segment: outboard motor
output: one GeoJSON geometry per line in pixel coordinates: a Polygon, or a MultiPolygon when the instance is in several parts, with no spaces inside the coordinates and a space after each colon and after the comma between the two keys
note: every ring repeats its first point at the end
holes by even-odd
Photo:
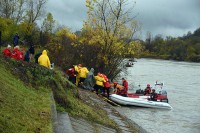
{"type": "Polygon", "coordinates": [[[168,96],[167,95],[167,91],[165,90],[161,90],[160,89],[159,94],[164,95],[168,96]]]}
{"type": "Polygon", "coordinates": [[[167,92],[166,90],[160,90],[158,94],[162,96],[164,96],[161,100],[160,98],[160,102],[164,102],[168,103],[167,92]]]}

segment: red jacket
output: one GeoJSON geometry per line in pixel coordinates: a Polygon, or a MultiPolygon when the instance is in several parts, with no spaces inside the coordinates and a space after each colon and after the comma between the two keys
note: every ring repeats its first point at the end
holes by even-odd
{"type": "Polygon", "coordinates": [[[5,48],[7,49],[2,50],[2,54],[6,56],[10,56],[9,57],[11,56],[11,52],[9,48],[5,48]]]}
{"type": "Polygon", "coordinates": [[[108,89],[112,86],[111,85],[109,81],[105,81],[107,82],[104,82],[104,87],[108,89]]]}
{"type": "Polygon", "coordinates": [[[22,52],[18,49],[14,49],[12,53],[11,58],[13,58],[17,60],[24,60],[24,57],[23,52],[22,52]]]}
{"type": "Polygon", "coordinates": [[[122,84],[124,87],[123,95],[124,94],[128,94],[128,82],[125,80],[124,79],[122,84]]]}
{"type": "Polygon", "coordinates": [[[73,68],[71,68],[67,70],[67,75],[68,73],[69,77],[71,77],[75,76],[75,69],[73,68]]]}

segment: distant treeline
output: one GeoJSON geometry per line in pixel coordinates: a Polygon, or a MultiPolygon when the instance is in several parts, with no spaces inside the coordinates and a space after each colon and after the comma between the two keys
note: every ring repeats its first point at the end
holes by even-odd
{"type": "Polygon", "coordinates": [[[143,52],[143,57],[147,57],[165,59],[169,59],[181,61],[185,61],[200,62],[200,27],[193,32],[194,33],[189,32],[181,37],[174,38],[172,37],[166,37],[165,39],[160,35],[158,35],[153,38],[150,33],[147,34],[148,36],[145,42],[142,42],[144,46],[145,50],[144,54],[143,52]]]}

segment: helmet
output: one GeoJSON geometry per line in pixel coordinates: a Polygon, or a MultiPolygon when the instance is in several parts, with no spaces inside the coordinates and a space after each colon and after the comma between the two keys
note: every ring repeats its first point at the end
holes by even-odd
{"type": "Polygon", "coordinates": [[[82,67],[82,64],[78,64],[79,67],[82,67]]]}
{"type": "Polygon", "coordinates": [[[96,74],[99,76],[103,75],[99,72],[96,74]]]}
{"type": "Polygon", "coordinates": [[[113,84],[117,84],[117,82],[113,82],[113,84]]]}
{"type": "Polygon", "coordinates": [[[147,87],[150,87],[150,84],[147,84],[147,87]]]}

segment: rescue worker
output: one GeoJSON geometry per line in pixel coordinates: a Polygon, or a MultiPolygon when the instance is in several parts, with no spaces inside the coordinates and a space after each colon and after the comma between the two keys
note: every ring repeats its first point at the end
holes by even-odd
{"type": "Polygon", "coordinates": [[[12,52],[11,57],[12,58],[16,60],[24,60],[24,55],[22,51],[21,52],[19,46],[15,46],[12,52]]]}
{"type": "Polygon", "coordinates": [[[39,64],[50,69],[51,68],[51,64],[49,58],[47,54],[47,51],[45,50],[43,50],[42,54],[38,59],[38,64],[39,64]]]}
{"type": "Polygon", "coordinates": [[[121,93],[122,96],[127,97],[128,95],[128,82],[129,81],[125,80],[125,78],[122,78],[122,85],[124,88],[121,93]]]}
{"type": "Polygon", "coordinates": [[[88,70],[86,67],[82,67],[79,72],[80,79],[79,84],[84,82],[85,79],[89,71],[88,70]]]}
{"type": "Polygon", "coordinates": [[[74,84],[76,84],[76,78],[75,69],[73,65],[71,68],[67,70],[67,73],[69,77],[69,81],[70,81],[74,84]]]}
{"type": "Polygon", "coordinates": [[[101,75],[101,73],[98,73],[96,77],[95,75],[96,84],[95,85],[96,94],[98,95],[98,94],[99,88],[102,93],[102,91],[104,86],[104,82],[107,82],[105,80],[101,75]]]}
{"type": "Polygon", "coordinates": [[[107,93],[107,97],[109,97],[110,89],[111,86],[109,81],[106,75],[105,74],[101,74],[101,78],[102,76],[104,78],[106,82],[104,82],[104,87],[102,88],[103,96],[105,96],[105,91],[107,93]]]}
{"type": "Polygon", "coordinates": [[[124,87],[120,85],[116,82],[113,82],[113,84],[111,84],[111,87],[115,88],[114,89],[114,93],[118,95],[121,95],[121,90],[125,89],[124,88],[124,87]]]}
{"type": "Polygon", "coordinates": [[[11,55],[11,46],[9,45],[8,44],[7,49],[6,47],[3,51],[2,49],[2,53],[5,57],[6,56],[10,57],[11,55]]]}
{"type": "Polygon", "coordinates": [[[93,88],[95,84],[96,81],[94,75],[94,70],[95,69],[91,68],[88,74],[87,75],[87,76],[84,81],[83,84],[83,88],[91,91],[94,91],[94,88],[93,88]]]}
{"type": "Polygon", "coordinates": [[[144,91],[144,95],[149,94],[151,93],[151,89],[150,84],[147,84],[147,86],[144,91]]]}
{"type": "Polygon", "coordinates": [[[82,64],[79,64],[74,66],[75,70],[76,75],[77,73],[76,78],[76,84],[78,87],[80,80],[80,71],[82,67],[82,64]]]}
{"type": "Polygon", "coordinates": [[[150,100],[155,101],[157,101],[158,95],[155,91],[155,89],[152,89],[152,94],[151,92],[150,100]]]}
{"type": "Polygon", "coordinates": [[[109,80],[108,81],[108,78],[104,84],[104,96],[105,94],[105,90],[107,93],[107,98],[109,98],[110,93],[110,89],[111,85],[109,80]]]}

